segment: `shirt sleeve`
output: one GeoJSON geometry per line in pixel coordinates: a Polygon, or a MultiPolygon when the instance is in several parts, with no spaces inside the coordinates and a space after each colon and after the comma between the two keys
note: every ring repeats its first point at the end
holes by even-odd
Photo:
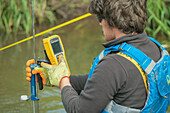
{"type": "Polygon", "coordinates": [[[125,82],[126,78],[126,74],[121,65],[114,57],[109,57],[109,55],[103,58],[96,68],[93,75],[91,79],[89,79],[85,85],[84,90],[78,95],[76,91],[75,91],[73,87],[67,86],[62,89],[61,93],[63,104],[67,112],[68,113],[100,113],[107,105],[111,100],[113,100],[115,94],[120,90],[122,86],[125,82]]]}
{"type": "Polygon", "coordinates": [[[85,75],[70,75],[69,79],[70,77],[70,82],[73,88],[78,94],[79,95],[84,88],[85,85],[88,77],[88,74],[83,74],[85,75]]]}

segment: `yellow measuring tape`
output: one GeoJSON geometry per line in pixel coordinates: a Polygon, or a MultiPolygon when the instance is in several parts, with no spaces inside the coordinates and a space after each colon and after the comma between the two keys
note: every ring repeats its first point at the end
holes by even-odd
{"type": "MultiPolygon", "coordinates": [[[[66,22],[61,24],[54,27],[41,32],[37,34],[35,34],[35,37],[37,37],[48,32],[55,30],[70,24],[85,18],[90,16],[93,14],[88,13],[86,14],[85,14],[81,16],[66,22]]],[[[1,48],[0,47],[0,51],[4,50],[11,47],[26,41],[31,39],[34,37],[32,36],[29,37],[24,39],[9,45],[1,48]]]]}

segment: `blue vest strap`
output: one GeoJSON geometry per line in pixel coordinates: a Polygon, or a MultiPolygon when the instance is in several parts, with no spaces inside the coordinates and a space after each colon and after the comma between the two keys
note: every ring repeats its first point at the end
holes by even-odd
{"type": "Polygon", "coordinates": [[[108,105],[102,112],[103,113],[111,113],[115,112],[124,113],[140,113],[140,112],[144,113],[149,112],[154,110],[159,112],[163,112],[161,111],[162,109],[164,113],[165,112],[170,102],[169,95],[170,97],[169,90],[168,91],[169,87],[164,83],[170,84],[169,81],[169,75],[165,74],[170,72],[168,67],[168,71],[167,73],[167,68],[165,65],[165,64],[169,66],[169,62],[168,62],[170,57],[168,56],[168,52],[154,39],[150,37],[147,37],[151,40],[156,44],[162,49],[161,54],[162,57],[160,58],[158,62],[155,63],[153,60],[144,53],[138,49],[126,43],[118,44],[119,45],[114,45],[104,49],[95,59],[89,73],[88,79],[90,79],[91,78],[96,67],[102,58],[112,51],[115,51],[123,53],[134,59],[142,68],[146,73],[148,78],[149,86],[149,95],[147,98],[147,102],[145,105],[145,106],[142,111],[137,109],[133,109],[123,106],[121,106],[117,104],[113,101],[111,101],[108,105]],[[159,63],[162,67],[159,68],[159,63]],[[158,71],[162,73],[157,74],[158,71]],[[157,73],[152,73],[154,71],[157,73]],[[155,102],[154,103],[154,104],[151,103],[155,102]],[[161,104],[164,103],[166,104],[161,104]]]}
{"type": "Polygon", "coordinates": [[[131,57],[136,61],[140,64],[139,65],[144,69],[142,70],[145,70],[148,75],[149,72],[147,70],[148,66],[151,67],[149,66],[154,67],[155,66],[155,62],[149,57],[141,51],[138,49],[134,47],[133,46],[126,43],[124,43],[118,48],[123,51],[120,51],[125,54],[126,54],[131,57]]]}
{"type": "MultiPolygon", "coordinates": [[[[143,69],[144,71],[145,69],[146,74],[149,74],[156,64],[153,60],[144,53],[138,49],[134,47],[133,46],[126,43],[123,43],[119,48],[120,51],[121,49],[121,52],[126,54],[133,58],[135,58],[133,59],[139,63],[139,64],[143,69]]],[[[160,47],[162,50],[161,56],[162,56],[160,60],[157,62],[161,61],[161,60],[165,55],[169,55],[167,51],[161,46],[159,42],[158,42],[154,39],[150,37],[148,38],[151,40],[159,46],[160,46],[160,47]]]]}
{"type": "Polygon", "coordinates": [[[163,48],[161,44],[153,38],[152,37],[148,37],[148,38],[158,45],[162,50],[166,50],[167,49],[163,48]]]}
{"type": "Polygon", "coordinates": [[[106,48],[97,56],[93,62],[92,66],[89,73],[88,78],[89,80],[91,78],[96,66],[97,66],[100,60],[105,56],[112,51],[116,51],[120,50],[118,49],[120,46],[120,44],[106,48]]]}

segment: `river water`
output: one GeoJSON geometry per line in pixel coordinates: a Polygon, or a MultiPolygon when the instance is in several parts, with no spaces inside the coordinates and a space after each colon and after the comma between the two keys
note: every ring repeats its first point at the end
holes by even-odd
{"type": "MultiPolygon", "coordinates": [[[[20,98],[21,95],[26,95],[30,96],[30,84],[26,80],[26,70],[25,72],[26,64],[25,66],[26,61],[33,58],[33,39],[20,44],[2,51],[0,51],[0,109],[0,113],[32,113],[32,102],[21,101],[20,98]]],[[[89,68],[93,59],[103,48],[100,43],[104,42],[102,30],[93,16],[88,18],[80,21],[67,26],[57,30],[38,37],[36,39],[36,56],[42,58],[40,59],[45,59],[43,48],[42,39],[48,36],[55,35],[59,35],[63,42],[64,48],[65,46],[66,55],[69,67],[72,74],[85,74],[89,72],[89,68]]],[[[39,103],[39,109],[40,113],[65,113],[61,100],[60,91],[58,88],[45,87],[44,90],[38,92],[39,98],[40,98],[39,103]]],[[[1,33],[0,36],[0,48],[23,39],[30,35],[21,34],[6,36],[1,33]]],[[[43,26],[44,30],[50,28],[47,26],[43,26]]]]}
{"type": "MultiPolygon", "coordinates": [[[[103,37],[102,30],[94,16],[88,18],[72,24],[65,27],[49,33],[43,35],[36,38],[36,56],[42,59],[46,59],[43,52],[43,48],[42,39],[48,36],[55,35],[59,35],[63,42],[64,48],[65,46],[66,55],[69,67],[72,74],[85,74],[89,72],[89,68],[94,58],[103,48],[101,45],[101,43],[105,42],[103,37]]],[[[20,98],[21,95],[26,95],[30,96],[30,84],[26,80],[26,70],[25,72],[26,64],[25,66],[26,61],[33,58],[33,39],[20,44],[2,51],[0,51],[0,109],[0,113],[32,113],[32,102],[21,101],[20,98]]],[[[44,89],[38,92],[39,98],[40,98],[39,103],[39,109],[40,113],[65,113],[61,100],[61,93],[59,89],[55,88],[48,87],[44,87],[44,89]]],[[[0,36],[0,48],[23,39],[30,35],[21,34],[6,36],[1,33],[0,36]]],[[[48,26],[44,26],[44,30],[48,28],[48,26]]]]}

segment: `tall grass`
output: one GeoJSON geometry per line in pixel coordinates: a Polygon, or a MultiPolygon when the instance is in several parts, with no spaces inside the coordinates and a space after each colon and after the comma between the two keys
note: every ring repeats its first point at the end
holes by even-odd
{"type": "MultiPolygon", "coordinates": [[[[31,12],[31,0],[0,0],[0,29],[1,31],[5,31],[6,33],[15,32],[19,31],[24,29],[26,33],[29,33],[32,27],[31,12]]],[[[35,22],[37,23],[41,23],[45,21],[49,21],[51,23],[56,22],[56,19],[54,14],[50,10],[47,6],[46,4],[47,0],[34,0],[35,18],[35,22]]]]}
{"type": "Polygon", "coordinates": [[[146,31],[147,31],[149,35],[153,36],[155,38],[159,39],[159,37],[167,37],[168,40],[170,40],[170,39],[168,39],[170,36],[170,27],[169,29],[170,23],[170,19],[169,21],[170,17],[169,15],[170,13],[170,9],[169,5],[170,2],[163,0],[148,0],[148,5],[147,3],[148,11],[148,26],[146,27],[146,31]]]}
{"type": "MultiPolygon", "coordinates": [[[[31,0],[0,0],[0,31],[5,31],[6,33],[15,32],[19,31],[24,29],[27,34],[31,29],[32,28],[31,11],[31,0]]],[[[87,6],[90,1],[90,0],[39,0],[34,0],[35,19],[35,23],[40,25],[41,23],[48,22],[53,23],[57,21],[56,16],[58,13],[62,15],[63,18],[68,18],[67,13],[73,15],[77,14],[77,10],[82,10],[83,13],[84,11],[85,10],[80,8],[85,7],[87,8],[87,6]],[[74,9],[76,10],[71,10],[74,9]]],[[[170,11],[170,6],[169,8],[170,3],[169,0],[148,0],[148,5],[147,3],[148,9],[148,24],[146,28],[146,32],[151,36],[158,39],[160,37],[166,37],[169,41],[170,33],[170,27],[169,29],[170,23],[170,15],[169,17],[170,11]]]]}

